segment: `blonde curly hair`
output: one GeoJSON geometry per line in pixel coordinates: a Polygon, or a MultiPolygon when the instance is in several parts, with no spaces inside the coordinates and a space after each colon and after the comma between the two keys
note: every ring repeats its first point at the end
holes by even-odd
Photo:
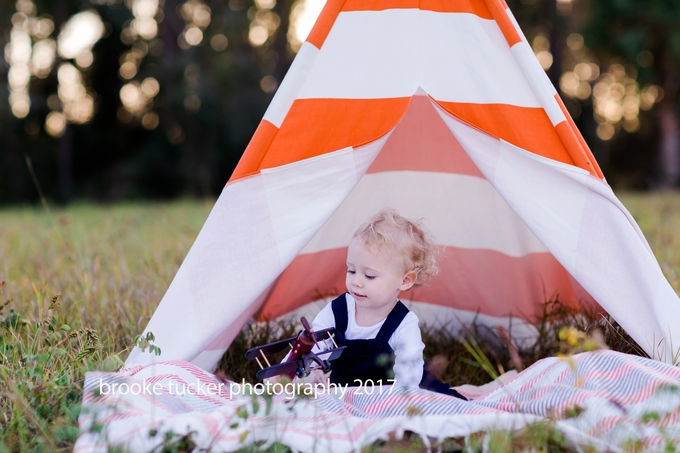
{"type": "Polygon", "coordinates": [[[421,221],[414,222],[400,215],[396,209],[390,208],[385,208],[369,219],[356,230],[353,237],[360,237],[369,248],[376,248],[381,251],[396,250],[403,258],[405,271],[415,271],[417,275],[415,286],[421,285],[431,277],[438,273],[437,258],[439,250],[431,235],[421,227],[421,221]]]}

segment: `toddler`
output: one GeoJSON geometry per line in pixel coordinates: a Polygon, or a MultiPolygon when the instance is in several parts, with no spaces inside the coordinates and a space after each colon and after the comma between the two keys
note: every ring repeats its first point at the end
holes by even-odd
{"type": "Polygon", "coordinates": [[[358,228],[350,242],[347,257],[346,292],[322,309],[313,322],[314,331],[335,326],[335,340],[338,346],[347,346],[341,357],[333,361],[330,379],[332,383],[353,386],[365,385],[370,378],[377,387],[379,380],[384,385],[393,384],[399,386],[425,388],[465,399],[447,385],[440,382],[425,370],[423,355],[424,345],[422,341],[418,318],[398,299],[399,293],[421,283],[437,273],[436,256],[437,247],[428,234],[415,223],[398,214],[395,209],[384,209],[358,228]]]}

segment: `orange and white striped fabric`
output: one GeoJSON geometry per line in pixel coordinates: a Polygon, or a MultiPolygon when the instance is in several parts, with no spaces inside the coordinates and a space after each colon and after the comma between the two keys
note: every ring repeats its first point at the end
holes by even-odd
{"type": "MultiPolygon", "coordinates": [[[[249,318],[272,319],[308,307],[316,301],[344,292],[346,250],[355,227],[383,207],[392,206],[409,218],[422,219],[444,249],[440,274],[429,285],[401,294],[425,323],[457,323],[476,320],[493,325],[528,327],[517,319],[531,319],[539,314],[543,303],[556,294],[566,305],[597,304],[614,316],[651,356],[674,362],[674,347],[680,346],[680,301],[662,273],[639,228],[605,182],[602,173],[503,0],[329,0],[287,74],[241,160],[149,324],[165,360],[186,360],[210,370],[249,318]]],[[[147,363],[152,356],[133,350],[127,365],[147,363]]]]}

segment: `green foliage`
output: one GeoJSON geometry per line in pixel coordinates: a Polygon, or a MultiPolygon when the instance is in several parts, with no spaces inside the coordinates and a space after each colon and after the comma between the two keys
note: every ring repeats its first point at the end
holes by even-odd
{"type": "Polygon", "coordinates": [[[123,361],[118,354],[112,354],[102,361],[98,368],[100,371],[104,371],[111,372],[117,371],[125,365],[123,361]]]}
{"type": "Polygon", "coordinates": [[[0,380],[7,383],[7,391],[0,396],[0,410],[5,413],[7,426],[0,433],[0,443],[20,451],[54,451],[68,448],[75,441],[78,431],[76,424],[79,411],[80,391],[79,387],[86,371],[99,360],[100,346],[96,331],[89,329],[70,331],[68,324],[61,323],[57,308],[60,294],[56,294],[47,309],[47,316],[36,322],[28,322],[28,318],[11,311],[4,319],[0,316],[3,325],[0,329],[0,380]],[[17,319],[24,321],[17,323],[17,319]]]}
{"type": "Polygon", "coordinates": [[[161,356],[161,349],[151,343],[156,340],[152,332],[147,332],[146,336],[139,335],[135,336],[133,343],[143,352],[148,348],[150,353],[152,353],[157,356],[161,356]]]}
{"type": "MultiPolygon", "coordinates": [[[[678,2],[663,0],[599,0],[588,3],[587,25],[584,30],[587,45],[591,46],[594,50],[610,57],[619,57],[636,66],[641,71],[642,83],[654,82],[663,86],[667,73],[680,68],[680,47],[677,43],[680,38],[680,6],[678,2]],[[637,58],[641,51],[651,51],[657,61],[654,65],[638,65],[637,58]]],[[[676,97],[676,92],[670,94],[676,97]]]]}
{"type": "MultiPolygon", "coordinates": [[[[58,93],[57,69],[60,63],[76,64],[73,60],[57,56],[54,67],[45,77],[32,77],[28,88],[32,103],[30,113],[24,119],[13,116],[8,105],[8,65],[0,65],[0,92],[5,101],[0,113],[0,204],[37,201],[38,197],[25,157],[29,157],[48,200],[68,201],[72,197],[105,200],[141,198],[163,199],[188,194],[205,197],[218,194],[234,168],[272,98],[271,90],[264,91],[260,83],[266,75],[279,84],[294,56],[286,47],[287,24],[293,0],[279,0],[271,11],[263,10],[279,26],[265,44],[255,48],[247,41],[248,31],[258,9],[253,0],[203,1],[209,8],[208,23],[202,32],[204,39],[200,46],[180,46],[186,24],[181,12],[186,0],[167,0],[160,3],[158,35],[147,39],[122,39],[133,17],[131,1],[34,0],[36,18],[53,20],[54,30],[47,39],[56,39],[64,23],[80,12],[94,9],[104,23],[107,31],[92,49],[93,63],[81,71],[85,87],[96,99],[94,117],[85,124],[69,124],[61,138],[52,137],[45,130],[46,116],[56,107],[47,99],[58,93]],[[143,114],[133,115],[123,107],[119,92],[128,83],[140,84],[149,77],[156,78],[161,89],[153,101],[151,111],[160,122],[151,131],[143,126],[143,114]],[[119,75],[121,66],[133,53],[136,68],[130,79],[119,75]],[[219,35],[228,38],[227,47],[216,50],[209,41],[219,35]],[[191,98],[197,106],[189,107],[191,98]]],[[[13,0],[0,2],[0,33],[3,49],[9,39],[18,3],[13,0]]]]}

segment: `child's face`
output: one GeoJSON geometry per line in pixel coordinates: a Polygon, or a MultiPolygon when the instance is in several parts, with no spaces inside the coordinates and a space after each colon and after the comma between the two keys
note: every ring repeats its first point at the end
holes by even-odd
{"type": "Polygon", "coordinates": [[[396,303],[400,292],[409,289],[415,282],[415,271],[405,271],[403,261],[398,252],[382,251],[367,246],[361,238],[355,236],[348,246],[346,285],[347,289],[356,301],[357,309],[366,309],[375,314],[383,314],[387,316],[396,303]]]}

